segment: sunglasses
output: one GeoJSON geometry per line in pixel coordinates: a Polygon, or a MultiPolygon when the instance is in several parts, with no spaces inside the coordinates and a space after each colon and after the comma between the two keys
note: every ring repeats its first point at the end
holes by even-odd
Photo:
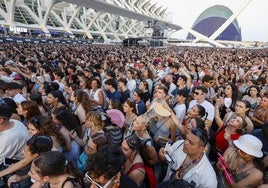
{"type": "Polygon", "coordinates": [[[108,182],[106,182],[104,186],[102,186],[98,183],[93,180],[88,174],[88,171],[85,175],[85,177],[84,177],[87,182],[89,182],[89,183],[94,185],[98,188],[107,188],[113,180],[115,177],[114,175],[108,182]]]}
{"type": "Polygon", "coordinates": [[[196,95],[203,95],[203,93],[196,92],[192,92],[196,95]]]}
{"type": "Polygon", "coordinates": [[[202,145],[203,146],[205,147],[208,141],[208,138],[206,132],[198,128],[195,128],[191,130],[191,133],[198,137],[199,137],[200,141],[201,139],[202,145]]]}

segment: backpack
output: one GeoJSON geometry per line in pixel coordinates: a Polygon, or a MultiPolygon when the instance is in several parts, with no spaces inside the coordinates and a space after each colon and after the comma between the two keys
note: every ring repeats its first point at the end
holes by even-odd
{"type": "Polygon", "coordinates": [[[141,187],[152,188],[156,188],[157,186],[157,180],[153,170],[152,167],[145,165],[144,164],[139,162],[139,163],[134,164],[129,170],[130,171],[126,172],[126,175],[129,175],[132,171],[137,169],[140,168],[144,168],[145,170],[145,178],[143,183],[141,187]]]}

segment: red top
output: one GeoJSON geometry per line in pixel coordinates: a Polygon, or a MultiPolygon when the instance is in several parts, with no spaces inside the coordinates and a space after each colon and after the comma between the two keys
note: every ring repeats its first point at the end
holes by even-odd
{"type": "MultiPolygon", "coordinates": [[[[224,137],[225,132],[225,128],[223,129],[221,129],[217,134],[215,140],[215,145],[218,150],[222,152],[224,152],[228,147],[228,143],[226,139],[224,137]]],[[[241,133],[233,133],[235,134],[231,134],[231,140],[234,141],[232,140],[237,140],[241,135],[241,133]]]]}

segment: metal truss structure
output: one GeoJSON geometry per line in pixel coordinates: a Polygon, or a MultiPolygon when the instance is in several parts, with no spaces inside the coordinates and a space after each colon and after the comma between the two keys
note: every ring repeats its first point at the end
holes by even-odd
{"type": "Polygon", "coordinates": [[[204,41],[219,47],[224,47],[224,45],[215,40],[215,39],[220,32],[231,23],[248,4],[252,0],[247,0],[244,6],[226,21],[219,30],[209,37],[203,35],[185,26],[172,24],[167,18],[166,13],[167,9],[157,5],[157,3],[153,4],[150,0],[0,0],[0,24],[2,27],[13,28],[26,28],[30,30],[38,32],[39,31],[49,35],[55,32],[65,33],[69,35],[79,35],[84,38],[92,39],[100,37],[104,40],[122,41],[123,39],[133,37],[144,37],[146,34],[146,28],[149,22],[157,22],[167,28],[167,32],[171,33],[177,30],[183,29],[195,36],[196,38],[195,42],[204,41]]]}

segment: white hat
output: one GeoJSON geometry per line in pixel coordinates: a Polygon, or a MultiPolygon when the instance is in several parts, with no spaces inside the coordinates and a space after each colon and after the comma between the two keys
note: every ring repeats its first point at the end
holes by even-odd
{"type": "Polygon", "coordinates": [[[152,107],[156,114],[157,114],[163,117],[167,117],[171,116],[171,115],[170,111],[166,108],[160,103],[158,102],[154,102],[152,105],[152,107]]]}
{"type": "Polygon", "coordinates": [[[262,143],[258,138],[254,136],[249,134],[245,134],[245,135],[240,136],[237,140],[233,141],[235,146],[240,149],[244,152],[248,154],[249,155],[259,158],[263,156],[262,148],[263,144],[262,143]]]}

